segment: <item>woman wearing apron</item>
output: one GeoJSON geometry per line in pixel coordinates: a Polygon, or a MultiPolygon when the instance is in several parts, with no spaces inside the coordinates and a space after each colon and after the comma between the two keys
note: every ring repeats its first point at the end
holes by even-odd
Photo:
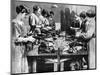
{"type": "Polygon", "coordinates": [[[96,23],[95,22],[95,18],[96,14],[94,10],[88,10],[86,14],[87,15],[88,25],[86,27],[87,32],[85,37],[87,38],[91,38],[90,39],[88,43],[89,47],[89,69],[95,69],[96,68],[96,64],[95,61],[96,63],[95,55],[96,57],[95,52],[96,52],[95,47],[95,43],[96,39],[95,34],[95,27],[96,23]]]}
{"type": "Polygon", "coordinates": [[[95,40],[96,42],[95,37],[95,14],[94,10],[88,10],[86,13],[86,21],[84,25],[86,26],[82,27],[84,26],[81,27],[84,28],[84,29],[80,35],[81,36],[86,40],[87,40],[87,42],[88,48],[87,48],[89,52],[88,63],[89,69],[93,69],[96,68],[95,59],[95,51],[96,53],[95,48],[95,40]],[[84,32],[83,33],[83,31],[84,31],[84,32]]]}
{"type": "Polygon", "coordinates": [[[12,73],[27,73],[28,71],[27,60],[25,56],[24,57],[24,53],[25,47],[21,45],[15,45],[15,40],[19,38],[19,37],[23,37],[25,35],[24,32],[25,32],[24,29],[24,24],[23,19],[25,19],[28,13],[28,11],[25,6],[21,5],[20,5],[16,7],[16,11],[17,15],[15,19],[12,20],[12,28],[13,26],[12,33],[12,42],[11,40],[12,44],[12,73]]]}

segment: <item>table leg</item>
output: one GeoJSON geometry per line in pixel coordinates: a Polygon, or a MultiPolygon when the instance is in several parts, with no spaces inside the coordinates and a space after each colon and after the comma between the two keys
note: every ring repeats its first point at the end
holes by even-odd
{"type": "Polygon", "coordinates": [[[63,63],[62,61],[60,67],[61,65],[60,70],[60,71],[64,71],[64,61],[63,63]]]}
{"type": "Polygon", "coordinates": [[[33,72],[37,72],[37,61],[35,60],[33,60],[32,66],[32,70],[33,72]]]}
{"type": "Polygon", "coordinates": [[[56,63],[54,63],[54,72],[58,70],[58,64],[56,63]]]}

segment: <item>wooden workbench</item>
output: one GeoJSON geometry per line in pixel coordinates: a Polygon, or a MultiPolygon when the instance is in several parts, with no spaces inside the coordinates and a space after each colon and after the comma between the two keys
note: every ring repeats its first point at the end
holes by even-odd
{"type": "MultiPolygon", "coordinates": [[[[78,53],[64,54],[58,54],[60,53],[52,54],[40,54],[34,55],[30,54],[32,55],[27,55],[27,57],[29,65],[29,73],[33,73],[37,72],[37,67],[38,63],[37,65],[38,60],[41,60],[41,64],[43,59],[44,62],[45,60],[45,64],[53,63],[52,64],[54,65],[53,70],[54,71],[64,71],[64,61],[73,60],[71,59],[76,59],[76,60],[80,59],[85,56],[89,56],[88,55],[87,51],[84,52],[80,53],[82,52],[78,53]]],[[[41,66],[41,68],[42,68],[42,67],[41,66]]]]}

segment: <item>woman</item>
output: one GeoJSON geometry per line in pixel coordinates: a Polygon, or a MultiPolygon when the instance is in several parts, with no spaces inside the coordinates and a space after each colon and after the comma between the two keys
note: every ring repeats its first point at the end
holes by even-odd
{"type": "Polygon", "coordinates": [[[49,21],[50,25],[52,28],[52,30],[55,30],[55,23],[54,16],[54,12],[52,11],[50,11],[49,21]]]}
{"type": "Polygon", "coordinates": [[[33,13],[30,14],[29,19],[29,24],[31,28],[30,27],[30,32],[33,33],[35,31],[37,31],[38,34],[41,34],[41,30],[40,29],[42,26],[44,18],[43,17],[41,14],[42,9],[38,6],[34,5],[36,6],[33,6],[33,13]]]}
{"type": "Polygon", "coordinates": [[[47,10],[43,9],[42,11],[42,15],[44,19],[44,21],[43,21],[45,25],[45,26],[49,25],[49,21],[48,18],[49,14],[47,10]]]}
{"type": "MultiPolygon", "coordinates": [[[[81,25],[82,33],[80,34],[83,38],[83,41],[86,42],[86,46],[88,46],[87,49],[88,50],[89,48],[89,59],[88,57],[89,61],[89,69],[93,68],[91,69],[96,68],[95,63],[95,39],[96,41],[95,36],[95,20],[96,12],[95,14],[94,10],[90,9],[92,10],[88,10],[86,13],[86,16],[82,16],[84,17],[81,25]]],[[[83,59],[88,60],[86,58],[83,59]]]]}
{"type": "Polygon", "coordinates": [[[16,39],[20,38],[18,37],[23,37],[25,35],[24,32],[24,24],[23,20],[27,17],[28,11],[25,6],[21,5],[17,6],[16,9],[17,17],[16,18],[12,20],[12,26],[13,28],[12,33],[13,31],[12,36],[12,73],[23,73],[28,72],[27,60],[25,56],[24,58],[24,50],[25,50],[24,46],[19,45],[21,46],[14,45],[16,44],[14,43],[16,39]]]}
{"type": "Polygon", "coordinates": [[[85,35],[84,36],[85,38],[90,39],[88,43],[89,47],[89,69],[93,69],[97,67],[96,66],[95,60],[96,62],[95,55],[96,57],[95,52],[96,52],[95,47],[96,36],[95,31],[96,33],[95,29],[95,25],[96,25],[95,19],[96,15],[95,10],[91,9],[92,10],[88,10],[86,13],[88,22],[88,25],[86,27],[86,31],[87,31],[85,35]]]}
{"type": "Polygon", "coordinates": [[[44,27],[42,28],[42,32],[46,34],[47,34],[50,29],[52,29],[50,26],[49,17],[50,15],[48,11],[44,9],[42,11],[42,15],[44,19],[44,22],[43,20],[44,27]]]}

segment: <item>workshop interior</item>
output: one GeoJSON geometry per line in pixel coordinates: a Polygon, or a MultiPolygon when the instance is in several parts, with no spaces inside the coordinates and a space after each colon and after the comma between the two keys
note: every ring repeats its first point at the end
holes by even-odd
{"type": "Polygon", "coordinates": [[[92,5],[71,4],[63,3],[56,3],[42,2],[14,0],[11,0],[11,74],[28,74],[50,72],[76,71],[89,70],[95,70],[96,68],[96,6],[92,5]]]}

